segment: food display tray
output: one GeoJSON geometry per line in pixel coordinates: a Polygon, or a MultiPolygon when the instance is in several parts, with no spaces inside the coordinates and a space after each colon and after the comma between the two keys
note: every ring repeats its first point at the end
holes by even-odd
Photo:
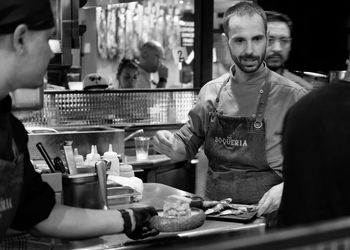
{"type": "Polygon", "coordinates": [[[251,211],[253,212],[248,212],[238,215],[218,215],[214,214],[208,215],[206,217],[207,220],[212,220],[227,221],[244,223],[248,223],[249,222],[255,218],[257,214],[257,211],[251,211]]]}

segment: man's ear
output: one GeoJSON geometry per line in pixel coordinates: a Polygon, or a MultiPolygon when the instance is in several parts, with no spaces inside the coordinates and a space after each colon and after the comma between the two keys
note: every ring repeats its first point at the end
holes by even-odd
{"type": "Polygon", "coordinates": [[[225,45],[227,49],[232,50],[230,49],[229,40],[226,34],[224,33],[221,34],[223,40],[224,40],[225,45]]]}
{"type": "Polygon", "coordinates": [[[24,49],[25,37],[28,32],[28,28],[27,25],[23,24],[21,24],[17,26],[13,34],[13,47],[17,53],[23,53],[24,51],[24,49]]]}
{"type": "Polygon", "coordinates": [[[228,38],[225,33],[222,33],[221,35],[225,42],[228,43],[228,38]]]}

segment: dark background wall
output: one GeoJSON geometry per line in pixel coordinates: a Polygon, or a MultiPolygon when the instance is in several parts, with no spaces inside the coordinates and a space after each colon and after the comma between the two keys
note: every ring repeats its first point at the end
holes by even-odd
{"type": "Polygon", "coordinates": [[[326,73],[330,70],[342,70],[346,69],[345,59],[349,58],[350,16],[350,0],[335,0],[331,1],[305,0],[257,0],[258,4],[266,10],[274,10],[282,12],[286,14],[293,20],[294,26],[292,49],[289,61],[286,66],[293,70],[309,71],[326,73]]]}

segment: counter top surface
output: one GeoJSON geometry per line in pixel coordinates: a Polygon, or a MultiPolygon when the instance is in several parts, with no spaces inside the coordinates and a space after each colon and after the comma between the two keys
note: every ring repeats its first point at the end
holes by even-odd
{"type": "MultiPolygon", "coordinates": [[[[232,222],[210,220],[206,220],[204,224],[198,228],[186,231],[169,233],[161,233],[157,236],[150,239],[154,240],[158,238],[160,240],[173,237],[192,237],[221,232],[230,232],[243,230],[247,230],[256,233],[261,233],[265,231],[265,222],[263,218],[258,218],[247,224],[232,222]]],[[[158,210],[163,208],[163,200],[170,195],[174,194],[181,195],[192,195],[192,194],[166,185],[157,183],[144,183],[144,190],[141,202],[112,206],[109,209],[118,209],[132,207],[138,207],[148,205],[152,205],[158,210]]],[[[125,244],[129,246],[134,242],[123,234],[116,234],[114,235],[109,235],[91,239],[78,241],[63,241],[56,244],[55,249],[100,249],[123,248],[125,244]]]]}
{"type": "Polygon", "coordinates": [[[154,165],[155,164],[160,163],[164,163],[172,161],[170,158],[165,155],[161,154],[157,154],[155,155],[149,155],[147,160],[138,161],[136,158],[136,156],[125,156],[125,162],[134,166],[138,166],[150,164],[154,165]]]}

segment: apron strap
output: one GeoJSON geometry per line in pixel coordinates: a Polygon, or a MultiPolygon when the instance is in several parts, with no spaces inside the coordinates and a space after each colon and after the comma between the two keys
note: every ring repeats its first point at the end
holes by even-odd
{"type": "MultiPolygon", "coordinates": [[[[254,128],[259,129],[262,127],[263,123],[264,116],[267,104],[269,94],[271,87],[271,83],[269,80],[270,73],[269,71],[266,77],[265,76],[265,81],[262,88],[260,89],[259,94],[259,100],[256,112],[257,113],[253,114],[253,118],[257,118],[256,119],[254,123],[254,128]]],[[[224,82],[220,89],[218,93],[214,104],[215,108],[214,113],[217,111],[217,108],[219,104],[220,98],[219,98],[221,93],[223,89],[229,81],[230,79],[230,75],[224,82]]]]}
{"type": "Polygon", "coordinates": [[[254,127],[257,129],[259,129],[262,127],[263,123],[264,116],[267,104],[269,94],[271,87],[271,83],[268,79],[268,76],[271,74],[267,74],[264,85],[263,86],[261,90],[260,88],[259,94],[260,96],[256,112],[257,113],[252,116],[256,119],[254,123],[254,127]]]}
{"type": "Polygon", "coordinates": [[[214,106],[215,106],[215,112],[219,104],[219,100],[220,100],[219,98],[221,93],[223,89],[229,81],[230,79],[230,75],[224,82],[222,86],[221,86],[216,98],[214,106]]]}

